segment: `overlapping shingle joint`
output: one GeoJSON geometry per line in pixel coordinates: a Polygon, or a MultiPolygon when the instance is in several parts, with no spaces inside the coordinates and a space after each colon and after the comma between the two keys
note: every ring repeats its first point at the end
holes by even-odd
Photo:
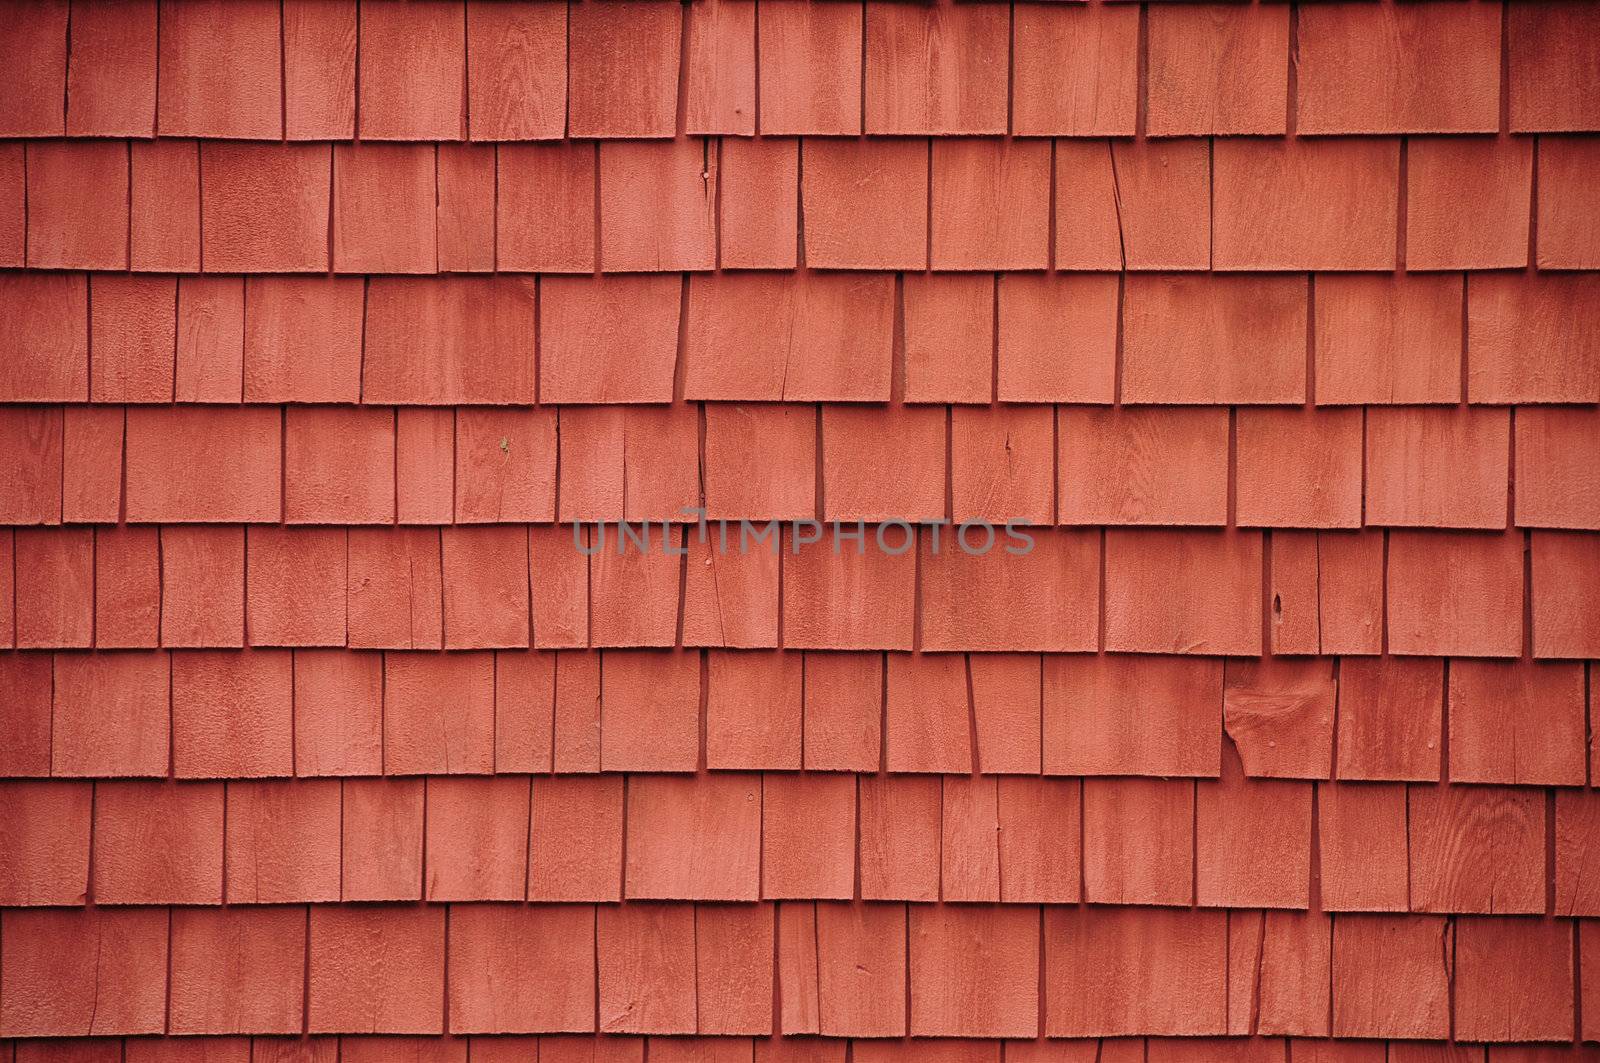
{"type": "Polygon", "coordinates": [[[1600,141],[1600,6],[1566,0],[1251,3],[722,0],[73,2],[0,4],[0,605],[0,1059],[8,1063],[577,1063],[894,1063],[1545,1061],[1596,1056],[1600,1024],[1600,805],[1591,737],[1600,624],[1600,141]],[[621,521],[652,522],[653,550],[617,549],[621,521]]]}

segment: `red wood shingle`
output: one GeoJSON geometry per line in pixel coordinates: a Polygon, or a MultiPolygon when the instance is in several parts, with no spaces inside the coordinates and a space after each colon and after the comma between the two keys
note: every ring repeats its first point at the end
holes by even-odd
{"type": "Polygon", "coordinates": [[[96,623],[95,642],[99,649],[143,648],[154,647],[158,644],[161,595],[160,532],[158,528],[125,526],[120,528],[101,528],[96,532],[96,623]]]}
{"type": "Polygon", "coordinates": [[[1129,276],[1125,296],[1121,397],[1124,402],[1197,404],[1302,402],[1306,396],[1306,343],[1307,291],[1300,278],[1285,276],[1129,276]]]}
{"type": "Polygon", "coordinates": [[[493,654],[483,652],[443,654],[417,653],[390,653],[384,655],[384,771],[389,774],[483,774],[493,771],[494,735],[493,654]]]}
{"type": "Polygon", "coordinates": [[[230,783],[227,788],[226,893],[229,904],[339,901],[342,821],[340,781],[330,780],[282,780],[230,783]]]}
{"type": "Polygon", "coordinates": [[[223,783],[116,781],[96,784],[93,887],[97,904],[182,904],[217,905],[223,901],[225,803],[223,783]]]}
{"type": "Polygon", "coordinates": [[[1574,954],[1571,923],[1561,920],[1467,917],[1456,920],[1454,984],[1454,1034],[1462,1039],[1505,1040],[1566,1040],[1574,1033],[1574,954]]]}
{"type": "MultiPolygon", "coordinates": [[[[825,528],[821,538],[803,545],[795,541],[792,531],[783,537],[784,560],[782,612],[786,646],[804,649],[911,649],[914,638],[914,616],[911,606],[915,591],[916,554],[910,550],[897,554],[874,550],[859,552],[847,548],[835,553],[830,537],[831,528],[825,528]]],[[[892,529],[890,543],[898,545],[902,529],[892,529]]]]}
{"type": "Polygon", "coordinates": [[[548,521],[554,518],[557,456],[557,428],[554,410],[516,409],[490,407],[457,410],[455,424],[455,521],[462,524],[497,523],[512,521],[548,521]]]}
{"type": "Polygon", "coordinates": [[[284,650],[231,651],[207,650],[174,654],[172,664],[172,772],[179,778],[247,778],[292,775],[293,745],[292,722],[292,657],[284,650]]]}
{"type": "Polygon", "coordinates": [[[8,1037],[161,1033],[165,1026],[169,914],[162,908],[57,909],[9,910],[0,915],[0,928],[4,933],[0,961],[7,973],[7,994],[0,1006],[0,1030],[8,1037]]]}
{"type": "Polygon", "coordinates": [[[907,979],[907,907],[902,905],[819,903],[816,907],[816,940],[820,1029],[824,1035],[872,1037],[903,1036],[907,1031],[905,1006],[907,979]]]}
{"type": "MultiPolygon", "coordinates": [[[[948,430],[944,409],[893,404],[887,407],[823,405],[820,418],[823,518],[841,521],[909,521],[914,523],[940,520],[946,513],[944,485],[947,478],[948,430]]],[[[912,538],[904,529],[891,541],[896,552],[912,538]]]]}
{"type": "Polygon", "coordinates": [[[1141,1031],[1184,1036],[1220,1033],[1226,1029],[1226,994],[1227,914],[1207,911],[1074,908],[1047,908],[1044,919],[1045,982],[1045,1034],[1050,1037],[1113,1036],[1141,1031]],[[1167,991],[1147,994],[1141,987],[1161,984],[1167,991]]]}
{"type": "Polygon", "coordinates": [[[442,649],[442,582],[441,539],[439,531],[431,528],[372,529],[350,528],[347,597],[347,637],[350,648],[442,649]]]}
{"type": "MultiPolygon", "coordinates": [[[[697,1028],[701,1034],[769,1034],[773,1032],[774,962],[775,917],[772,905],[759,904],[697,905],[695,913],[695,967],[697,1028]]],[[[742,1047],[747,1043],[728,1036],[712,1042],[717,1050],[742,1047]]]]}
{"type": "Polygon", "coordinates": [[[1366,415],[1366,470],[1365,519],[1373,525],[1501,529],[1506,525],[1510,451],[1510,416],[1506,410],[1471,407],[1372,408],[1366,415]]]}
{"type": "Polygon", "coordinates": [[[1407,816],[1411,909],[1421,911],[1497,913],[1541,913],[1545,907],[1545,846],[1546,814],[1544,793],[1526,788],[1444,785],[1409,787],[1407,816]]]}
{"type": "Polygon", "coordinates": [[[557,272],[590,272],[596,265],[597,215],[596,191],[598,147],[581,141],[552,144],[506,144],[497,148],[496,183],[496,256],[499,269],[557,272]]]}
{"type": "Polygon", "coordinates": [[[1130,135],[1135,132],[1138,90],[1138,12],[1120,4],[1027,5],[1013,14],[1012,131],[1019,135],[1130,135]]]}
{"type": "Polygon", "coordinates": [[[1255,654],[1261,650],[1263,617],[1261,608],[1262,540],[1259,533],[1244,531],[1111,530],[1105,536],[1105,649],[1118,652],[1255,654]]]}
{"type": "Polygon", "coordinates": [[[1223,687],[1223,668],[1219,659],[1175,656],[1149,657],[1115,655],[1068,656],[1047,656],[1044,665],[1043,767],[1046,774],[1125,775],[1145,774],[1215,776],[1220,770],[1223,687]],[[1143,692],[1137,703],[1120,693],[1136,681],[1143,692]]]}
{"type": "Polygon", "coordinates": [[[530,789],[528,781],[514,774],[489,777],[432,778],[426,781],[427,819],[424,842],[424,897],[431,902],[484,900],[489,901],[519,901],[526,897],[528,840],[530,836],[530,789]]]}
{"type": "Polygon", "coordinates": [[[700,680],[702,664],[698,652],[642,650],[609,652],[603,655],[602,676],[604,728],[600,736],[599,771],[693,771],[699,759],[700,680]]]}
{"type": "Polygon", "coordinates": [[[1216,408],[1170,409],[1155,407],[1086,408],[1063,409],[1058,417],[1060,519],[1067,524],[1103,524],[1222,525],[1228,520],[1229,419],[1227,410],[1216,408]]]}
{"type": "Polygon", "coordinates": [[[736,772],[691,776],[641,776],[631,779],[628,791],[625,886],[629,898],[666,899],[753,900],[760,894],[761,776],[736,772]]]}
{"type": "Polygon", "coordinates": [[[636,403],[665,402],[672,398],[683,281],[677,276],[668,274],[633,277],[549,278],[541,282],[539,394],[542,402],[636,403]]]}
{"type": "Polygon", "coordinates": [[[182,277],[178,282],[176,365],[173,396],[182,403],[237,403],[242,397],[245,300],[245,287],[238,277],[182,277]]]}
{"type": "Polygon", "coordinates": [[[882,402],[890,397],[894,310],[894,280],[885,274],[833,274],[802,272],[794,274],[724,274],[693,278],[689,285],[688,327],[685,342],[684,398],[695,400],[882,402]]]}
{"type": "Polygon", "coordinates": [[[8,781],[0,784],[0,793],[13,813],[0,826],[0,902],[9,907],[27,907],[43,905],[81,905],[86,901],[89,882],[91,811],[94,787],[88,783],[49,781],[8,781]]]}
{"type": "Polygon", "coordinates": [[[918,906],[911,909],[909,936],[910,1002],[910,1031],[913,1035],[981,1037],[1028,1036],[1037,1031],[1040,987],[1038,978],[1040,939],[1038,911],[1026,906],[918,906]]]}
{"type": "Polygon", "coordinates": [[[184,140],[134,141],[130,146],[130,200],[132,205],[130,231],[130,266],[135,270],[197,270],[200,266],[201,197],[198,143],[184,140]]]}
{"type": "Polygon", "coordinates": [[[625,0],[618,4],[582,3],[569,8],[569,73],[568,130],[571,136],[613,138],[672,136],[674,132],[678,103],[682,10],[640,0],[625,0]]]}
{"type": "Polygon", "coordinates": [[[1388,651],[1399,654],[1449,654],[1473,656],[1516,656],[1522,648],[1523,540],[1519,533],[1461,533],[1396,530],[1390,534],[1387,576],[1388,651]]]}
{"type": "Polygon", "coordinates": [[[1378,915],[1340,915],[1333,920],[1333,1033],[1340,1037],[1445,1038],[1449,1033],[1449,983],[1452,967],[1452,934],[1450,925],[1442,918],[1378,915]],[[1406,993],[1396,993],[1393,988],[1398,980],[1409,988],[1406,993]]]}
{"type": "Polygon", "coordinates": [[[1119,285],[1115,277],[1004,274],[998,285],[997,398],[1003,402],[1063,402],[1108,403],[1115,397],[1118,324],[1121,304],[1119,285]]]}
{"type": "Polygon", "coordinates": [[[499,905],[462,905],[452,908],[447,961],[450,973],[448,1000],[449,1025],[452,1033],[495,1033],[585,1031],[592,1030],[596,996],[593,907],[584,905],[554,905],[519,908],[499,905]]]}
{"type": "Polygon", "coordinates": [[[152,136],[156,125],[157,39],[157,0],[124,5],[85,5],[75,12],[70,26],[71,46],[67,65],[66,92],[67,105],[66,126],[67,135],[110,136],[152,136]]]}
{"type": "MultiPolygon", "coordinates": [[[[535,388],[533,351],[536,329],[536,287],[533,278],[509,277],[380,278],[369,283],[362,365],[362,396],[365,401],[436,405],[460,403],[532,403],[535,388]]],[[[406,418],[402,416],[402,442],[405,438],[406,418]]]]}
{"type": "Polygon", "coordinates": [[[310,909],[307,1029],[313,1033],[441,1033],[445,1007],[446,909],[442,906],[399,907],[362,905],[318,906],[310,909]]]}
{"type": "Polygon", "coordinates": [[[1456,403],[1461,398],[1462,300],[1462,278],[1451,275],[1320,274],[1314,280],[1316,401],[1320,404],[1456,403]]]}
{"type": "Polygon", "coordinates": [[[532,808],[527,893],[530,900],[567,901],[612,901],[621,900],[624,798],[624,780],[614,776],[578,777],[555,776],[532,781],[532,808]]]}
{"type": "Polygon", "coordinates": [[[128,468],[126,472],[127,519],[184,522],[203,520],[277,520],[280,513],[280,473],[282,414],[274,407],[136,407],[128,409],[128,468]],[[170,473],[171,458],[179,453],[206,453],[212,460],[185,480],[174,480],[170,473]]]}
{"type": "Polygon", "coordinates": [[[177,286],[174,278],[127,276],[104,274],[93,279],[89,336],[95,352],[89,396],[96,401],[168,401],[172,398],[175,369],[177,286]]]}
{"type": "MultiPolygon", "coordinates": [[[[341,884],[343,901],[416,900],[422,897],[425,797],[425,782],[421,779],[375,779],[345,779],[342,792],[342,839],[341,884]]],[[[345,908],[346,920],[332,920],[342,927],[358,928],[361,911],[345,908]]],[[[339,964],[338,950],[348,947],[348,935],[338,935],[347,939],[335,942],[329,958],[339,964]]],[[[316,956],[316,937],[314,933],[312,954],[316,956]]]]}
{"type": "Polygon", "coordinates": [[[279,4],[258,0],[236,5],[208,0],[162,0],[159,24],[160,44],[157,128],[162,136],[194,136],[262,140],[277,140],[283,131],[282,27],[279,4]]]}
{"type": "Polygon", "coordinates": [[[1537,266],[1542,269],[1595,269],[1600,266],[1600,226],[1595,222],[1600,216],[1600,194],[1586,178],[1600,161],[1600,140],[1590,137],[1549,136],[1539,139],[1538,162],[1540,177],[1537,205],[1537,266]]]}
{"type": "Polygon", "coordinates": [[[1509,72],[1510,126],[1515,131],[1588,129],[1600,121],[1600,96],[1586,71],[1592,70],[1600,53],[1595,50],[1596,11],[1586,5],[1555,0],[1510,6],[1506,38],[1509,72]]]}
{"type": "Polygon", "coordinates": [[[88,286],[86,278],[65,274],[9,273],[0,278],[0,305],[15,325],[0,342],[0,395],[8,402],[48,402],[79,401],[89,394],[88,342],[88,286]]]}
{"type": "Polygon", "coordinates": [[[379,0],[358,5],[360,20],[357,76],[359,133],[363,140],[459,140],[465,136],[466,102],[465,98],[466,34],[464,5],[450,0],[426,0],[420,3],[399,3],[392,0],[379,0]]]}
{"type": "Polygon", "coordinates": [[[992,537],[982,524],[946,527],[936,550],[931,528],[920,543],[921,589],[923,600],[921,643],[923,649],[1083,651],[1096,648],[1099,587],[1097,572],[1100,542],[1092,530],[995,528],[992,537]]]}
{"type": "Polygon", "coordinates": [[[1501,9],[1495,4],[1474,2],[1465,4],[1431,3],[1409,6],[1332,5],[1311,7],[1298,25],[1298,130],[1304,133],[1492,132],[1499,126],[1501,9]]]}
{"type": "Polygon", "coordinates": [[[1600,624],[1592,607],[1596,590],[1600,585],[1600,542],[1591,535],[1563,532],[1534,532],[1531,538],[1531,558],[1533,653],[1536,657],[1591,657],[1600,643],[1600,624]]]}
{"type": "Polygon", "coordinates": [[[509,5],[471,1],[466,10],[467,109],[471,137],[476,140],[534,140],[562,138],[566,128],[568,17],[564,6],[539,4],[509,5]]]}
{"type": "Polygon", "coordinates": [[[708,139],[682,138],[670,141],[641,143],[603,142],[599,148],[600,228],[600,266],[608,272],[652,272],[666,270],[708,270],[716,265],[716,209],[718,193],[718,152],[708,139]]]}
{"type": "Polygon", "coordinates": [[[879,766],[881,745],[881,726],[884,703],[884,657],[879,653],[805,653],[803,754],[806,770],[838,770],[873,771],[879,766]]]}
{"type": "Polygon", "coordinates": [[[167,776],[172,713],[171,683],[168,655],[160,652],[56,655],[50,730],[50,773],[59,776],[167,776]]]}
{"type": "Polygon", "coordinates": [[[1399,200],[1399,142],[1392,138],[1296,138],[1282,139],[1227,138],[1217,141],[1214,152],[1214,267],[1220,270],[1273,270],[1296,269],[1359,270],[1392,269],[1396,262],[1397,215],[1399,200]]]}
{"type": "Polygon", "coordinates": [[[84,140],[78,141],[41,141],[29,145],[27,153],[28,217],[26,260],[30,268],[122,270],[128,267],[129,149],[117,141],[84,140]],[[98,220],[96,225],[83,224],[89,216],[98,220]]]}
{"type": "Polygon", "coordinates": [[[1032,525],[1050,524],[1054,521],[1053,454],[1057,424],[1055,412],[1046,406],[960,406],[951,411],[950,436],[951,519],[957,523],[986,520],[997,525],[1010,521],[1032,525]]]}
{"type": "Polygon", "coordinates": [[[246,572],[245,528],[225,526],[169,526],[161,528],[161,644],[172,647],[242,646],[244,635],[246,572]]]}
{"type": "Polygon", "coordinates": [[[172,911],[171,978],[168,1029],[180,1034],[295,1033],[301,1029],[305,983],[307,917],[302,907],[265,906],[261,907],[182,908],[172,911]]]}
{"type": "Polygon", "coordinates": [[[805,221],[805,252],[807,265],[827,269],[924,269],[928,264],[929,142],[920,138],[893,139],[810,139],[803,144],[801,155],[801,207],[805,221]]]}
{"type": "MultiPolygon", "coordinates": [[[[790,269],[796,266],[798,251],[799,143],[798,139],[768,137],[759,139],[725,138],[720,141],[717,168],[721,200],[718,214],[719,262],[724,269],[767,268],[790,269]]],[[[740,0],[727,0],[726,6],[740,0]]]]}
{"type": "MultiPolygon", "coordinates": [[[[1330,660],[1268,657],[1257,660],[1230,661],[1225,664],[1223,703],[1224,728],[1238,753],[1246,776],[1326,779],[1330,775],[1337,682],[1330,660]]],[[[1275,552],[1282,543],[1274,536],[1275,552]]]]}
{"type": "Polygon", "coordinates": [[[1531,661],[1452,660],[1449,679],[1450,776],[1452,781],[1506,784],[1578,785],[1585,781],[1585,715],[1583,674],[1577,663],[1535,663],[1531,661]]]}
{"type": "Polygon", "coordinates": [[[437,243],[438,153],[433,145],[378,144],[340,144],[334,150],[332,196],[332,268],[340,273],[434,273],[439,267],[437,243]]]}
{"type": "Polygon", "coordinates": [[[862,133],[864,8],[833,4],[817,5],[804,0],[770,0],[758,23],[760,130],[763,134],[851,135],[862,133]]]}
{"type": "Polygon", "coordinates": [[[696,1027],[695,979],[684,976],[695,967],[694,907],[687,905],[633,904],[620,906],[601,906],[597,912],[597,945],[599,994],[598,1025],[602,1033],[693,1033],[696,1027]]]}
{"type": "Polygon", "coordinates": [[[294,657],[295,769],[298,776],[375,775],[382,771],[382,656],[371,653],[348,653],[338,650],[299,650],[294,657]]]}
{"type": "Polygon", "coordinates": [[[756,129],[756,6],[753,0],[715,0],[686,11],[687,25],[685,55],[686,70],[683,102],[686,132],[693,134],[730,134],[750,136],[756,129]]]}
{"type": "Polygon", "coordinates": [[[1285,908],[1300,909],[1309,905],[1313,820],[1313,788],[1311,782],[1246,779],[1241,762],[1225,753],[1220,780],[1201,780],[1194,785],[1195,887],[1197,904],[1208,906],[1285,908]]]}
{"type": "MultiPolygon", "coordinates": [[[[1363,521],[1361,464],[1363,412],[1353,409],[1241,408],[1236,414],[1236,517],[1238,524],[1280,527],[1359,527],[1363,521]]],[[[1372,513],[1370,499],[1365,519],[1373,523],[1383,523],[1372,513]]],[[[1390,411],[1371,411],[1370,418],[1390,411]]]]}
{"type": "Polygon", "coordinates": [[[358,13],[353,0],[287,0],[283,7],[283,56],[285,136],[290,140],[349,139],[355,132],[358,13]]]}
{"type": "Polygon", "coordinates": [[[438,148],[438,188],[437,221],[438,267],[442,272],[489,272],[495,267],[497,147],[493,145],[441,144],[438,148]]]}
{"type": "Polygon", "coordinates": [[[1600,279],[1592,274],[1527,274],[1487,274],[1469,279],[1467,295],[1467,399],[1475,403],[1594,402],[1600,393],[1600,343],[1587,325],[1600,311],[1600,279]]]}
{"type": "Polygon", "coordinates": [[[332,172],[330,145],[217,144],[208,142],[200,150],[201,225],[200,238],[207,272],[320,272],[329,268],[329,219],[332,172]]]}
{"type": "Polygon", "coordinates": [[[284,414],[284,520],[290,524],[389,524],[395,517],[395,416],[392,410],[382,408],[318,407],[288,407],[284,414]]]}
{"type": "Polygon", "coordinates": [[[913,7],[874,1],[866,6],[866,66],[865,103],[866,131],[870,134],[910,134],[1005,133],[1007,125],[1007,43],[1009,20],[1000,9],[976,5],[936,5],[913,7]]]}
{"type": "Polygon", "coordinates": [[[1345,659],[1340,662],[1337,775],[1341,779],[1436,781],[1440,776],[1441,719],[1444,701],[1443,668],[1437,660],[1384,658],[1368,659],[1345,659]]]}
{"type": "Polygon", "coordinates": [[[778,770],[798,770],[801,766],[802,722],[802,658],[796,654],[711,651],[707,653],[706,743],[708,768],[778,770]]]}
{"type": "Polygon", "coordinates": [[[959,654],[888,654],[885,717],[885,768],[892,772],[966,773],[973,770],[971,721],[972,713],[965,658],[959,654]]]}
{"type": "Polygon", "coordinates": [[[986,403],[994,398],[996,279],[981,275],[940,274],[906,275],[903,286],[905,357],[904,402],[986,403]]]}
{"type": "Polygon", "coordinates": [[[15,642],[19,648],[89,647],[93,641],[94,613],[94,543],[91,529],[18,529],[15,540],[15,642]]]}
{"type": "Polygon", "coordinates": [[[344,528],[295,528],[258,527],[247,532],[246,601],[246,624],[252,646],[340,646],[346,643],[346,604],[342,597],[325,591],[347,582],[347,535],[344,528]]]}
{"type": "MultiPolygon", "coordinates": [[[[1007,270],[1043,269],[1047,264],[1049,239],[1050,146],[1043,141],[936,137],[932,142],[931,169],[931,267],[936,270],[1002,269],[1007,270]]],[[[930,17],[941,11],[956,12],[983,11],[982,7],[914,8],[892,3],[874,3],[872,10],[895,13],[892,17],[930,17]]]]}
{"type": "Polygon", "coordinates": [[[1150,11],[1148,26],[1148,131],[1152,136],[1224,134],[1283,134],[1286,129],[1290,18],[1287,9],[1267,5],[1227,6],[1219,5],[1162,4],[1150,11]]]}
{"type": "Polygon", "coordinates": [[[1455,138],[1414,138],[1408,141],[1406,208],[1406,265],[1409,270],[1518,268],[1528,265],[1534,144],[1523,138],[1455,138]],[[1468,201],[1475,206],[1470,212],[1461,208],[1468,201]]]}
{"type": "Polygon", "coordinates": [[[1188,905],[1194,900],[1196,811],[1194,782],[1182,779],[1089,779],[1083,785],[1084,899],[1091,903],[1123,905],[1188,905]]]}
{"type": "Polygon", "coordinates": [[[7,102],[0,111],[0,127],[6,136],[60,136],[65,130],[64,102],[67,66],[69,5],[62,0],[43,4],[16,2],[7,4],[6,17],[11,30],[5,40],[3,69],[7,71],[4,95],[7,102]]]}

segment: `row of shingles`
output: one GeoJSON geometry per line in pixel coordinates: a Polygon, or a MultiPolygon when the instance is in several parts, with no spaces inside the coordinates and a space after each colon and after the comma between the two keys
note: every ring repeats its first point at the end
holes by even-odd
{"type": "Polygon", "coordinates": [[[1298,926],[1262,913],[1167,909],[818,903],[814,905],[512,905],[110,908],[5,911],[7,996],[0,1006],[0,1030],[9,1035],[380,1033],[424,1034],[566,1032],[717,1034],[819,1033],[828,1036],[1082,1037],[1144,1035],[1213,1036],[1251,1029],[1255,1005],[1249,975],[1258,976],[1274,1033],[1493,1041],[1571,1041],[1577,1032],[1578,958],[1592,959],[1592,924],[1502,917],[1297,917],[1298,926]],[[1399,999],[1390,988],[1397,966],[1411,982],[1399,999]],[[95,955],[109,946],[113,959],[94,978],[95,955]],[[57,978],[76,973],[73,993],[61,994],[57,978]],[[1243,961],[1236,984],[1228,960],[1235,948],[1243,961]],[[1139,991],[1152,983],[1169,988],[1158,998],[1139,991]],[[158,973],[171,964],[171,994],[158,973]]]}
{"type": "Polygon", "coordinates": [[[289,525],[629,521],[687,522],[701,505],[709,519],[956,522],[1312,528],[1398,527],[1600,529],[1600,495],[1584,461],[1600,441],[1600,413],[1592,408],[1384,407],[1363,410],[1196,407],[894,406],[688,404],[664,406],[572,406],[554,409],[475,407],[437,410],[295,406],[277,408],[0,407],[0,435],[17,462],[0,484],[0,519],[13,524],[282,520],[289,525]],[[242,442],[240,469],[176,503],[151,480],[174,442],[219,445],[229,436],[242,442]],[[281,475],[269,459],[281,435],[281,475]],[[751,438],[768,439],[768,450],[753,452],[751,438]],[[1513,436],[1517,493],[1511,503],[1513,436]]]}
{"type": "MultiPolygon", "coordinates": [[[[1111,1038],[1096,1040],[875,1039],[853,1041],[805,1037],[737,1038],[659,1037],[602,1036],[598,1043],[583,1035],[510,1036],[464,1038],[399,1036],[283,1038],[198,1038],[167,1040],[131,1038],[125,1043],[115,1039],[17,1042],[15,1063],[192,1063],[332,1063],[336,1058],[355,1063],[380,1063],[398,1056],[421,1063],[466,1063],[468,1057],[488,1063],[641,1063],[647,1058],[662,1063],[844,1063],[851,1058],[866,1063],[1106,1063],[1286,1063],[1291,1058],[1356,1063],[1433,1063],[1442,1058],[1468,1063],[1558,1063],[1592,1063],[1598,1051],[1591,1046],[1494,1045],[1437,1044],[1424,1041],[1328,1040],[1305,1038],[1111,1038]]],[[[0,1048],[0,1058],[10,1063],[13,1058],[0,1048]]]]}
{"type": "Polygon", "coordinates": [[[315,278],[141,277],[29,272],[0,276],[0,307],[11,327],[0,353],[0,399],[12,402],[292,402],[414,404],[658,404],[687,401],[956,403],[1319,404],[1594,403],[1600,396],[1600,276],[1593,274],[1344,275],[1016,274],[969,276],[799,271],[700,275],[315,278]]]}
{"type": "Polygon", "coordinates": [[[1596,622],[1586,603],[1600,577],[1600,537],[1588,532],[1410,530],[1310,533],[1196,529],[996,529],[989,525],[803,524],[745,524],[673,527],[670,545],[657,525],[591,526],[587,546],[565,525],[368,529],[194,527],[7,531],[0,540],[6,563],[3,642],[24,648],[93,647],[103,625],[107,645],[413,647],[440,644],[452,649],[716,646],[856,650],[1109,652],[1162,654],[1367,653],[1438,656],[1574,658],[1596,657],[1596,622]],[[180,585],[188,573],[232,576],[200,590],[180,585]],[[257,542],[256,563],[246,562],[247,536],[257,542]]]}
{"type": "Polygon", "coordinates": [[[1600,798],[1587,792],[1500,786],[1449,786],[1246,780],[1231,760],[1220,780],[752,774],[661,775],[196,782],[0,782],[8,806],[30,819],[0,826],[0,903],[7,905],[291,903],[347,901],[546,901],[831,899],[1226,907],[1434,913],[1600,915],[1600,897],[1583,876],[1600,848],[1600,798]]]}
{"type": "Polygon", "coordinates": [[[11,103],[0,115],[4,135],[151,135],[315,139],[495,139],[664,137],[675,133],[937,134],[962,132],[1129,136],[1142,127],[1155,134],[1263,133],[1304,132],[1478,132],[1600,128],[1600,99],[1587,73],[1595,17],[1581,5],[1556,3],[1373,5],[1312,5],[1301,15],[1292,6],[1160,5],[1146,14],[1136,5],[814,4],[784,0],[756,4],[719,0],[687,6],[641,3],[277,5],[170,2],[68,14],[68,4],[14,5],[15,47],[7,54],[11,103]],[[216,74],[217,56],[227,56],[228,73],[216,74]]]}
{"type": "Polygon", "coordinates": [[[706,652],[361,653],[338,650],[9,655],[1,659],[9,688],[6,719],[15,740],[0,767],[6,776],[207,778],[634,771],[744,770],[1218,777],[1225,748],[1238,752],[1238,775],[1261,778],[1582,786],[1594,776],[1584,740],[1592,713],[1584,664],[1381,657],[1340,659],[1312,658],[1234,664],[1225,686],[1219,659],[1177,657],[706,652]],[[101,718],[102,702],[113,694],[132,732],[101,718]],[[1136,707],[1117,694],[1132,684],[1149,692],[1136,707]]]}
{"type": "Polygon", "coordinates": [[[1600,264],[1596,193],[1587,178],[1600,154],[1595,136],[1537,137],[1199,138],[1165,141],[897,138],[617,141],[514,145],[242,144],[184,141],[51,140],[14,143],[0,153],[0,185],[11,187],[0,238],[0,262],[39,268],[363,273],[659,271],[795,267],[800,245],[810,268],[915,270],[1389,270],[1401,263],[1412,271],[1515,268],[1584,269],[1600,264]]]}

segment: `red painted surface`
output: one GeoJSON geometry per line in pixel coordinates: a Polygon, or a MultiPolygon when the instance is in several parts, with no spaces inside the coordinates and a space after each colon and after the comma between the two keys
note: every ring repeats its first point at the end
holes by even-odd
{"type": "Polygon", "coordinates": [[[1600,814],[1593,743],[1600,604],[1600,9],[1581,0],[900,2],[885,0],[160,0],[0,3],[0,947],[0,1063],[1306,1063],[1547,1063],[1600,1053],[1600,814]],[[650,522],[651,550],[618,549],[617,521],[650,522]]]}

